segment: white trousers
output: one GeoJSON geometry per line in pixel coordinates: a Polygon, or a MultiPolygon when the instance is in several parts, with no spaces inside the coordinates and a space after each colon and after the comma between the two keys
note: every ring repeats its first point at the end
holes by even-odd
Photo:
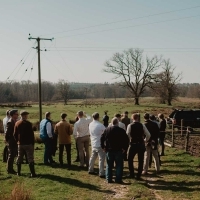
{"type": "Polygon", "coordinates": [[[157,150],[152,150],[151,146],[146,146],[146,149],[144,157],[144,165],[143,169],[146,173],[148,170],[149,164],[150,154],[152,151],[153,160],[154,158],[155,168],[158,173],[160,170],[160,165],[159,161],[158,150],[156,149],[157,150]]]}
{"type": "Polygon", "coordinates": [[[99,158],[99,176],[101,176],[105,175],[104,166],[106,154],[102,149],[103,148],[99,147],[97,148],[92,148],[92,151],[91,156],[89,162],[89,172],[93,172],[94,170],[94,165],[97,158],[98,156],[99,158]]]}

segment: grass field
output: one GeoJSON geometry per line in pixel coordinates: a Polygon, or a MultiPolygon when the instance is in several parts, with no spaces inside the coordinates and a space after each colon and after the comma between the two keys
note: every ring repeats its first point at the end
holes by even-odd
{"type": "MultiPolygon", "coordinates": [[[[26,190],[31,192],[32,199],[41,200],[59,200],[78,199],[82,200],[103,199],[147,199],[151,200],[154,199],[199,199],[200,183],[199,179],[200,173],[200,158],[192,157],[184,152],[169,148],[166,149],[166,156],[162,157],[161,175],[157,176],[154,173],[154,167],[149,170],[151,175],[143,176],[143,180],[139,181],[127,179],[124,179],[125,185],[107,184],[105,180],[93,175],[88,175],[87,170],[80,171],[78,167],[78,163],[73,163],[72,169],[68,170],[66,166],[60,168],[58,164],[52,167],[43,165],[43,144],[37,144],[34,146],[40,148],[35,153],[36,172],[40,177],[33,179],[28,178],[29,172],[28,165],[22,165],[22,176],[18,177],[14,175],[8,175],[6,172],[6,164],[1,162],[0,165],[0,181],[1,185],[0,190],[0,199],[5,199],[5,196],[9,196],[13,187],[14,187],[15,183],[23,183],[26,190]]],[[[75,148],[73,144],[72,149],[72,160],[75,160],[75,148]]],[[[126,161],[124,171],[124,176],[128,174],[127,162],[126,161]]],[[[4,136],[0,136],[0,142],[3,144],[2,140],[4,136]]],[[[54,160],[58,161],[58,152],[54,160]]],[[[1,144],[0,150],[2,153],[3,146],[1,144]]],[[[135,159],[135,165],[137,165],[137,161],[135,159]]],[[[95,167],[97,170],[97,162],[95,167]]]]}
{"type": "MultiPolygon", "coordinates": [[[[86,170],[79,171],[78,163],[73,163],[72,169],[69,171],[65,165],[62,169],[57,165],[51,167],[43,165],[43,153],[44,149],[43,144],[35,144],[35,149],[37,146],[39,150],[35,150],[35,167],[38,178],[32,179],[28,178],[29,170],[28,165],[24,164],[22,167],[22,176],[18,177],[14,175],[8,175],[6,172],[6,164],[1,162],[0,163],[0,199],[4,199],[10,195],[13,188],[16,183],[23,183],[25,188],[31,195],[33,200],[90,200],[94,199],[98,200],[115,199],[122,199],[126,200],[131,199],[189,199],[199,199],[200,189],[200,182],[199,178],[200,174],[200,158],[194,157],[176,149],[170,148],[166,148],[166,156],[162,157],[161,175],[157,176],[154,173],[154,168],[149,169],[150,175],[142,177],[143,181],[124,179],[125,185],[111,184],[107,184],[104,179],[100,179],[98,176],[88,175],[86,170]]],[[[44,105],[43,112],[49,111],[52,112],[52,117],[54,121],[58,121],[61,112],[67,112],[69,119],[73,120],[77,111],[79,110],[83,110],[90,114],[97,110],[102,117],[104,110],[109,110],[108,114],[112,117],[117,112],[122,112],[126,110],[130,112],[138,112],[142,113],[147,112],[155,114],[162,112],[166,115],[171,112],[171,107],[160,105],[156,103],[151,99],[144,98],[141,102],[142,106],[134,106],[132,102],[128,102],[124,99],[117,102],[102,100],[95,100],[92,105],[83,106],[81,102],[69,102],[74,105],[65,106],[61,104],[44,105]]],[[[195,108],[199,108],[200,103],[197,100],[192,102],[184,99],[174,103],[174,107],[195,108]]],[[[38,108],[36,105],[26,110],[30,112],[30,119],[32,122],[36,122],[38,117],[38,108]]],[[[75,160],[76,154],[74,142],[72,148],[72,161],[75,160]]],[[[0,139],[0,152],[2,152],[4,146],[3,141],[3,137],[1,134],[0,139]]],[[[124,176],[128,175],[127,161],[125,163],[124,172],[124,176]]],[[[4,116],[5,110],[0,110],[0,120],[4,116]]],[[[58,160],[58,151],[55,157],[56,162],[58,160]]],[[[137,161],[135,160],[135,165],[137,165],[137,161]]],[[[97,168],[97,161],[96,163],[96,170],[97,168]]]]}
{"type": "MultiPolygon", "coordinates": [[[[145,98],[141,98],[141,106],[134,105],[134,101],[129,99],[117,99],[115,102],[114,99],[92,99],[87,101],[87,105],[86,106],[85,101],[77,100],[70,101],[68,105],[63,105],[63,103],[45,103],[43,106],[43,114],[48,111],[52,113],[52,121],[56,121],[60,120],[60,113],[65,112],[68,114],[68,120],[74,120],[76,116],[77,111],[82,110],[90,115],[94,112],[99,112],[102,118],[106,109],[111,120],[115,113],[124,113],[122,112],[127,111],[130,113],[138,112],[142,114],[148,112],[156,115],[161,112],[167,116],[172,112],[172,108],[187,108],[191,109],[198,108],[200,109],[200,99],[194,99],[180,98],[176,101],[173,102],[173,106],[168,106],[165,104],[158,104],[156,99],[147,97],[145,98]]],[[[30,113],[29,118],[31,122],[37,122],[39,118],[39,109],[37,104],[33,104],[32,108],[24,108],[30,113]]],[[[7,109],[13,109],[11,108],[2,108],[0,111],[0,119],[3,119],[5,117],[5,113],[7,109]]],[[[25,110],[21,108],[16,108],[20,110],[25,110]]]]}

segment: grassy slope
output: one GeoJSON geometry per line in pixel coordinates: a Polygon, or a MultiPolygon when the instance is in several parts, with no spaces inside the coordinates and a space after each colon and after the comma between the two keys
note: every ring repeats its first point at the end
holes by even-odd
{"type": "MultiPolygon", "coordinates": [[[[128,185],[123,186],[114,184],[106,184],[104,180],[94,176],[89,176],[86,171],[79,171],[76,162],[70,171],[65,168],[62,169],[57,166],[53,168],[42,165],[43,149],[43,145],[39,144],[35,145],[41,149],[35,152],[36,171],[40,176],[36,179],[31,179],[27,178],[29,171],[27,164],[22,166],[22,177],[11,176],[6,174],[5,163],[0,163],[0,195],[5,194],[10,194],[12,188],[15,182],[19,181],[24,183],[27,189],[31,188],[32,192],[34,198],[39,200],[58,199],[111,199],[116,198],[127,199],[131,199],[134,197],[137,199],[199,199],[200,183],[199,179],[200,171],[200,159],[198,158],[192,157],[180,151],[173,149],[167,149],[166,154],[162,159],[164,164],[161,166],[162,173],[159,178],[153,175],[143,178],[143,181],[125,180],[128,185]]],[[[104,110],[109,110],[109,115],[112,116],[117,112],[127,110],[130,112],[135,111],[143,113],[146,112],[150,112],[155,114],[159,112],[170,113],[171,107],[159,105],[150,101],[149,99],[145,99],[140,107],[134,106],[130,103],[123,102],[113,103],[114,102],[106,103],[101,106],[92,106],[82,107],[73,105],[64,106],[60,104],[47,106],[44,106],[43,111],[44,112],[48,110],[52,112],[52,118],[55,120],[59,120],[60,113],[64,111],[68,113],[68,119],[74,119],[75,111],[82,109],[90,114],[95,111],[99,111],[102,117],[104,110]]],[[[31,113],[30,115],[31,121],[35,122],[38,115],[37,107],[35,106],[27,110],[31,113]]],[[[180,105],[185,107],[198,106],[198,102],[190,104],[187,100],[187,102],[177,102],[174,106],[180,105]]],[[[75,149],[73,144],[72,149],[72,160],[75,160],[75,149]]],[[[2,152],[3,147],[2,136],[0,136],[0,152],[2,152]]],[[[4,116],[4,110],[0,110],[0,116],[4,116]]],[[[128,175],[127,162],[124,170],[128,175]]],[[[55,160],[59,159],[57,154],[55,160]]],[[[154,170],[153,168],[150,171],[151,174],[154,170]]]]}
{"type": "MultiPolygon", "coordinates": [[[[200,158],[196,158],[175,149],[166,149],[166,156],[162,157],[163,163],[161,168],[162,172],[159,177],[154,175],[154,168],[150,168],[151,175],[143,177],[143,181],[139,181],[124,179],[127,185],[108,184],[97,176],[88,175],[86,171],[79,171],[77,163],[73,163],[73,169],[68,171],[66,167],[61,168],[57,165],[52,167],[42,165],[43,149],[43,145],[39,144],[35,144],[40,150],[35,151],[36,172],[39,174],[39,178],[33,179],[28,178],[29,171],[28,166],[24,164],[22,167],[22,177],[6,174],[5,163],[0,163],[0,183],[1,181],[0,195],[5,194],[9,194],[15,182],[22,182],[25,184],[25,188],[31,189],[34,199],[44,200],[53,199],[57,200],[72,199],[113,199],[114,197],[124,199],[132,199],[133,197],[137,199],[199,199],[200,183],[199,179],[200,171],[200,158]]],[[[75,149],[73,145],[72,154],[72,159],[75,160],[75,149]]],[[[128,174],[127,162],[124,169],[124,175],[128,174]]],[[[3,144],[0,148],[2,153],[3,144]]],[[[58,155],[56,155],[56,160],[58,159],[58,155]]],[[[2,143],[2,135],[0,138],[2,143]]],[[[137,162],[135,162],[136,166],[137,162]]]]}

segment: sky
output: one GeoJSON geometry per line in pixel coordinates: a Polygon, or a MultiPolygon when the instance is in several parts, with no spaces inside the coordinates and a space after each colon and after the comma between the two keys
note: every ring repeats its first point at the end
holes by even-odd
{"type": "Polygon", "coordinates": [[[103,72],[104,63],[111,58],[114,53],[121,52],[130,48],[140,48],[144,50],[144,57],[148,56],[161,55],[166,59],[170,59],[174,67],[176,67],[175,73],[182,73],[182,83],[199,83],[200,43],[200,0],[125,0],[70,0],[36,0],[32,1],[28,0],[0,0],[0,81],[25,80],[38,81],[38,68],[37,51],[32,47],[37,47],[36,40],[28,40],[29,34],[34,38],[40,37],[54,40],[41,40],[41,75],[43,80],[54,82],[63,79],[72,82],[99,83],[109,82],[110,83],[115,82],[114,75],[103,72]]]}

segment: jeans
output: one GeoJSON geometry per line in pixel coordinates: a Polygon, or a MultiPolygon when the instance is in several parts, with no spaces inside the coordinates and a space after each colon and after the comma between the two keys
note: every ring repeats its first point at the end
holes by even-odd
{"type": "Polygon", "coordinates": [[[64,146],[67,154],[67,164],[70,165],[71,165],[71,144],[59,144],[59,160],[60,164],[63,164],[63,156],[64,146]]]}
{"type": "Polygon", "coordinates": [[[131,144],[129,149],[128,160],[129,172],[130,170],[130,176],[134,176],[134,172],[133,161],[136,154],[138,155],[138,172],[137,176],[140,177],[143,169],[144,155],[145,149],[145,145],[143,144],[131,144]]]}
{"type": "Polygon", "coordinates": [[[94,170],[94,166],[97,156],[99,156],[99,176],[101,176],[105,175],[104,169],[105,155],[106,155],[104,151],[103,151],[101,147],[97,147],[99,148],[92,148],[92,153],[89,163],[89,172],[93,172],[94,170]]]}
{"type": "Polygon", "coordinates": [[[147,172],[148,170],[149,165],[150,153],[152,152],[153,157],[155,165],[155,168],[158,173],[160,170],[160,164],[158,154],[158,150],[156,149],[157,150],[152,150],[151,146],[146,146],[145,158],[144,163],[144,171],[147,172]]]}
{"type": "Polygon", "coordinates": [[[53,139],[49,138],[48,138],[44,140],[45,149],[44,154],[44,162],[45,164],[50,163],[52,163],[53,162],[52,153],[53,139]]]}
{"type": "Polygon", "coordinates": [[[123,169],[123,155],[122,151],[110,151],[106,153],[106,159],[107,163],[106,170],[106,177],[107,181],[112,181],[112,172],[114,164],[115,161],[116,167],[116,175],[115,182],[120,182],[122,181],[123,169]]]}

